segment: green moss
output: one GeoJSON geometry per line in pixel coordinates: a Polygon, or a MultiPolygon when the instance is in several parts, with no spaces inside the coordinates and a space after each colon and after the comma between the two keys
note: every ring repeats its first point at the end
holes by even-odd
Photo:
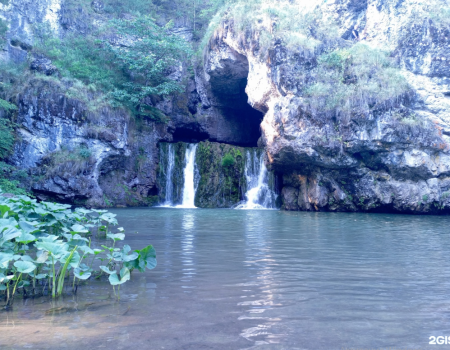
{"type": "Polygon", "coordinates": [[[222,159],[222,166],[225,167],[230,167],[234,166],[236,162],[233,156],[229,153],[227,153],[222,159]]]}
{"type": "Polygon", "coordinates": [[[196,163],[198,167],[200,178],[196,196],[196,206],[203,207],[229,207],[239,202],[243,197],[245,182],[245,161],[243,158],[244,148],[236,147],[229,145],[210,142],[206,141],[198,144],[196,156],[196,163]]]}
{"type": "Polygon", "coordinates": [[[5,20],[1,19],[0,20],[0,45],[3,46],[6,44],[6,34],[8,30],[8,24],[5,20]]]}

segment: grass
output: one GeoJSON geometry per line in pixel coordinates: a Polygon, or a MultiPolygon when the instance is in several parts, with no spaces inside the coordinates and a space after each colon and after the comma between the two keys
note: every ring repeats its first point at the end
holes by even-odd
{"type": "Polygon", "coordinates": [[[372,48],[364,43],[356,43],[351,48],[334,50],[319,56],[317,66],[312,74],[315,82],[304,89],[306,101],[312,111],[317,113],[328,112],[344,115],[348,115],[356,109],[361,112],[366,113],[372,110],[389,107],[410,90],[406,81],[387,52],[372,48]]]}
{"type": "Polygon", "coordinates": [[[421,3],[419,10],[412,12],[410,24],[423,25],[425,19],[429,19],[432,21],[433,25],[440,29],[443,29],[450,26],[450,5],[447,0],[428,0],[428,1],[421,3]]]}
{"type": "Polygon", "coordinates": [[[258,54],[261,60],[268,60],[270,50],[280,44],[288,49],[288,59],[296,54],[305,57],[317,57],[317,66],[293,78],[297,80],[303,88],[301,94],[312,113],[334,116],[348,116],[353,113],[365,114],[376,109],[387,109],[403,101],[410,89],[395,62],[387,52],[373,48],[365,44],[346,41],[340,38],[337,23],[318,8],[307,10],[295,2],[285,1],[254,0],[250,2],[238,1],[224,6],[212,20],[198,51],[203,53],[208,44],[213,46],[216,39],[222,36],[225,27],[232,28],[235,38],[241,46],[258,54]]]}
{"type": "Polygon", "coordinates": [[[45,174],[46,178],[59,174],[68,173],[75,176],[81,174],[90,174],[95,163],[95,159],[92,155],[91,151],[85,146],[77,146],[71,149],[64,147],[59,150],[46,155],[43,160],[44,167],[46,171],[45,174]]]}
{"type": "Polygon", "coordinates": [[[221,35],[221,28],[223,23],[227,22],[231,24],[234,32],[244,45],[253,45],[257,40],[260,58],[267,59],[269,51],[278,39],[282,41],[285,46],[294,51],[303,52],[311,52],[321,45],[331,45],[339,39],[338,28],[334,20],[326,16],[318,9],[308,11],[297,4],[289,1],[282,1],[257,0],[249,2],[239,1],[226,5],[220,9],[210,23],[199,48],[200,53],[210,43],[210,39],[221,35]]]}

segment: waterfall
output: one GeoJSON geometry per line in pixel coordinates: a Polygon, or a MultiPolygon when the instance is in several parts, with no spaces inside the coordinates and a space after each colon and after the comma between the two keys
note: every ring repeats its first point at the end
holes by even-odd
{"type": "Polygon", "coordinates": [[[183,195],[182,200],[182,204],[177,206],[177,208],[196,208],[194,204],[195,197],[196,185],[194,180],[195,174],[195,159],[196,151],[198,144],[189,144],[186,150],[185,158],[184,179],[183,195]]]}
{"type": "Polygon", "coordinates": [[[269,182],[269,173],[264,162],[264,155],[263,151],[258,157],[257,151],[253,149],[253,152],[247,151],[247,154],[245,168],[245,175],[247,182],[247,191],[245,195],[246,201],[238,205],[235,209],[276,209],[276,203],[275,205],[277,195],[275,193],[270,187],[269,182]]]}
{"type": "Polygon", "coordinates": [[[174,144],[169,144],[168,147],[168,155],[167,162],[166,177],[165,196],[165,200],[163,206],[172,206],[173,204],[173,176],[175,161],[175,151],[173,145],[174,144]]]}

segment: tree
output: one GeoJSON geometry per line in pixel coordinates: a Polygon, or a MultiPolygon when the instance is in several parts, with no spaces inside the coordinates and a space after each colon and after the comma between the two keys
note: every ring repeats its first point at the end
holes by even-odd
{"type": "Polygon", "coordinates": [[[192,55],[192,51],[188,43],[181,37],[171,32],[172,22],[162,27],[158,26],[149,16],[142,16],[130,20],[120,19],[111,20],[110,25],[123,40],[130,43],[125,45],[116,45],[104,40],[105,46],[115,55],[115,60],[119,66],[129,78],[121,87],[110,93],[113,98],[125,104],[131,103],[138,113],[145,113],[148,106],[141,104],[144,97],[151,95],[168,95],[175,92],[180,92],[182,88],[179,82],[168,76],[181,66],[181,61],[185,61],[192,55]]]}

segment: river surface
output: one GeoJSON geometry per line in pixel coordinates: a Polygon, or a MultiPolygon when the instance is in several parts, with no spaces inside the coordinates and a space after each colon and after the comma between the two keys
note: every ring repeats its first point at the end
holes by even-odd
{"type": "Polygon", "coordinates": [[[265,210],[240,210],[166,209],[114,209],[127,232],[126,241],[134,250],[152,243],[157,251],[158,265],[156,269],[140,274],[134,273],[131,281],[121,287],[121,302],[114,302],[111,288],[107,282],[93,281],[79,288],[77,296],[67,295],[53,304],[48,298],[16,299],[13,311],[0,312],[0,349],[193,349],[313,349],[448,349],[450,345],[428,345],[430,336],[450,336],[450,217],[370,214],[288,212],[265,210]]]}

